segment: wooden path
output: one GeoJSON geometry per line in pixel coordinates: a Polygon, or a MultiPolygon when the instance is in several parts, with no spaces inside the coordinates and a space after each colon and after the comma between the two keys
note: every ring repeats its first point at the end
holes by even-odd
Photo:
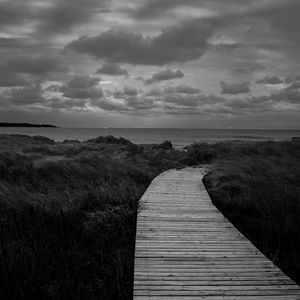
{"type": "Polygon", "coordinates": [[[202,183],[203,169],[188,168],[181,170],[174,170],[168,171],[155,178],[141,199],[138,216],[135,255],[134,286],[134,300],[155,299],[167,300],[172,299],[184,300],[189,299],[207,299],[211,300],[228,299],[290,299],[300,299],[300,288],[270,261],[241,234],[235,228],[217,209],[212,203],[208,194],[202,183]]]}

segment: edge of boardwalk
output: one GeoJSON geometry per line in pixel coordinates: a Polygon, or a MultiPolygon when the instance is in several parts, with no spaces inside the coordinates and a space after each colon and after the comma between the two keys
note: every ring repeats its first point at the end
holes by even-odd
{"type": "Polygon", "coordinates": [[[205,167],[179,169],[173,169],[165,172],[156,177],[152,182],[141,199],[138,213],[135,252],[134,281],[134,299],[211,299],[300,299],[300,288],[270,261],[226,219],[223,215],[213,204],[201,180],[206,172],[205,167]]]}

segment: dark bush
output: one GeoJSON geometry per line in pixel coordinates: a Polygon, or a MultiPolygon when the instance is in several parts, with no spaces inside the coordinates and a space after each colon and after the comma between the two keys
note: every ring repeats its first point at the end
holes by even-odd
{"type": "Polygon", "coordinates": [[[124,145],[128,145],[132,144],[131,142],[121,137],[119,138],[117,138],[113,136],[109,135],[110,136],[104,136],[106,137],[100,136],[94,139],[87,140],[87,142],[101,143],[114,144],[124,145]]]}
{"type": "Polygon", "coordinates": [[[78,140],[70,139],[72,140],[69,139],[67,139],[63,141],[63,144],[77,144],[82,143],[78,140]]]}
{"type": "Polygon", "coordinates": [[[164,150],[169,150],[173,148],[173,146],[171,142],[169,141],[164,141],[163,143],[159,144],[159,148],[166,149],[164,150]]]}
{"type": "Polygon", "coordinates": [[[55,142],[55,141],[51,139],[44,136],[34,136],[32,137],[33,141],[44,144],[54,144],[55,142]]]}

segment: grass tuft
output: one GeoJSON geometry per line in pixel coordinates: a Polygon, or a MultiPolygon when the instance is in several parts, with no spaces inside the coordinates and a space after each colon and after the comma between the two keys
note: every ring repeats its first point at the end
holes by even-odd
{"type": "Polygon", "coordinates": [[[219,152],[220,157],[213,166],[212,171],[205,176],[204,183],[214,203],[233,224],[248,238],[270,259],[300,285],[300,183],[300,145],[295,143],[284,142],[280,143],[259,143],[248,146],[229,147],[228,151],[219,152]]]}

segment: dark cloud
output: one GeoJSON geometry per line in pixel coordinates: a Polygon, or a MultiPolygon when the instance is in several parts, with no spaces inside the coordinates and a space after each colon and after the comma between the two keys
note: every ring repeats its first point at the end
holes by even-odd
{"type": "Polygon", "coordinates": [[[263,79],[259,80],[256,81],[257,84],[267,84],[272,85],[281,84],[285,82],[286,81],[277,76],[265,76],[263,79]]]}
{"type": "Polygon", "coordinates": [[[12,88],[8,90],[2,95],[2,99],[1,104],[12,107],[17,107],[34,106],[36,110],[43,110],[47,109],[60,110],[75,110],[84,108],[87,104],[87,100],[78,98],[74,99],[67,98],[55,97],[46,98],[41,84],[39,83],[37,84],[33,84],[23,88],[12,88]]]}
{"type": "Polygon", "coordinates": [[[66,66],[62,65],[57,56],[48,55],[44,54],[42,55],[20,55],[10,58],[1,64],[0,65],[0,74],[10,73],[19,74],[42,75],[44,75],[50,72],[61,72],[67,70],[66,66]]]}
{"type": "Polygon", "coordinates": [[[29,105],[44,102],[44,98],[42,89],[41,84],[33,84],[31,85],[26,87],[16,88],[12,88],[4,92],[3,97],[7,103],[12,104],[25,105],[29,105]]]}
{"type": "Polygon", "coordinates": [[[145,80],[146,79],[142,76],[138,76],[134,78],[136,81],[140,81],[144,82],[145,80]]]}
{"type": "Polygon", "coordinates": [[[122,101],[120,101],[116,102],[110,99],[101,99],[97,101],[96,106],[97,106],[104,110],[112,111],[116,111],[121,113],[125,113],[134,114],[138,112],[140,114],[145,114],[147,110],[148,111],[157,107],[157,105],[154,100],[148,97],[143,96],[145,95],[129,96],[123,94],[122,101]]]}
{"type": "Polygon", "coordinates": [[[66,86],[64,86],[61,88],[61,92],[62,92],[64,97],[76,99],[90,99],[101,98],[103,95],[102,89],[98,88],[73,89],[66,86]]]}
{"type": "Polygon", "coordinates": [[[99,79],[86,76],[75,76],[63,85],[52,85],[47,88],[44,88],[42,83],[33,84],[20,88],[11,88],[6,90],[0,96],[2,105],[13,107],[28,106],[33,107],[38,110],[45,110],[49,109],[58,110],[68,110],[72,111],[77,110],[86,110],[91,106],[98,106],[99,101],[101,101],[105,99],[103,91],[98,85],[99,79]],[[53,91],[61,93],[61,96],[55,96],[47,94],[49,91],[53,91]]]}
{"type": "Polygon", "coordinates": [[[201,91],[200,89],[185,85],[178,85],[180,86],[170,87],[166,88],[165,91],[167,93],[175,93],[192,94],[196,94],[201,93],[201,91]]]}
{"type": "Polygon", "coordinates": [[[296,104],[300,104],[300,93],[299,89],[284,89],[282,90],[272,94],[270,98],[278,102],[282,102],[296,104]]]}
{"type": "Polygon", "coordinates": [[[128,86],[124,87],[123,91],[118,90],[113,92],[112,94],[114,99],[122,100],[124,101],[122,105],[120,105],[120,103],[116,106],[114,107],[121,107],[121,110],[124,111],[126,110],[131,112],[135,110],[144,110],[142,109],[148,110],[153,108],[156,107],[155,101],[159,99],[155,98],[143,93],[139,93],[138,90],[132,87],[126,87],[128,86]]]}
{"type": "Polygon", "coordinates": [[[164,95],[163,100],[166,103],[172,103],[178,105],[176,106],[181,106],[196,107],[200,104],[201,100],[201,98],[197,96],[193,95],[174,94],[170,94],[168,93],[164,95]]]}
{"type": "Polygon", "coordinates": [[[21,88],[13,88],[8,90],[0,97],[2,106],[11,107],[24,107],[28,106],[35,110],[47,110],[51,109],[55,111],[65,110],[69,111],[82,110],[87,109],[87,105],[98,106],[92,102],[95,100],[91,94],[87,95],[81,90],[77,90],[77,95],[75,91],[71,91],[73,94],[68,97],[46,97],[42,88],[41,84],[34,84],[27,87],[21,88]]]}
{"type": "Polygon", "coordinates": [[[286,88],[279,91],[272,93],[268,95],[250,96],[241,98],[234,98],[226,99],[226,106],[231,108],[235,114],[239,114],[248,113],[246,114],[260,113],[264,112],[265,113],[290,111],[291,112],[298,110],[297,106],[299,105],[300,101],[300,93],[299,89],[290,89],[286,88]]]}
{"type": "MultiPolygon", "coordinates": [[[[249,50],[249,45],[254,48],[267,49],[278,52],[292,54],[297,59],[300,47],[300,32],[295,29],[300,27],[300,19],[298,15],[300,8],[300,2],[297,0],[290,0],[282,1],[278,0],[262,2],[263,1],[239,1],[231,0],[227,1],[215,0],[210,1],[202,0],[188,0],[186,1],[172,0],[161,1],[159,0],[142,1],[137,9],[132,12],[132,16],[138,19],[153,19],[159,17],[174,16],[171,14],[175,8],[181,7],[182,11],[186,7],[194,7],[202,9],[210,9],[217,14],[205,15],[202,18],[213,28],[214,32],[222,31],[226,30],[234,32],[234,28],[242,28],[242,26],[248,27],[244,32],[245,37],[244,41],[229,45],[214,46],[211,49],[231,51],[242,45],[249,50]]],[[[246,69],[238,67],[241,71],[246,69]]]]}
{"type": "Polygon", "coordinates": [[[125,112],[129,111],[129,109],[124,103],[116,102],[111,101],[110,99],[102,98],[103,99],[99,99],[96,103],[94,101],[94,105],[95,105],[100,108],[106,111],[110,111],[125,112]]]}
{"type": "Polygon", "coordinates": [[[223,28],[231,29],[235,26],[241,28],[242,26],[247,24],[249,26],[247,31],[244,32],[245,36],[243,45],[248,49],[254,49],[267,50],[273,53],[280,53],[298,60],[298,54],[300,47],[300,32],[294,28],[299,28],[300,22],[298,15],[298,11],[300,10],[300,2],[297,0],[287,0],[285,1],[275,0],[263,2],[253,1],[256,4],[252,5],[248,0],[248,6],[244,9],[232,9],[232,12],[222,13],[215,17],[210,19],[209,21],[212,27],[216,30],[223,28]]]}
{"type": "Polygon", "coordinates": [[[146,92],[145,95],[148,96],[159,96],[163,94],[161,93],[163,93],[161,89],[155,88],[156,89],[152,89],[146,92]]]}
{"type": "Polygon", "coordinates": [[[283,89],[271,94],[270,98],[277,101],[278,102],[283,102],[287,103],[300,104],[300,76],[296,76],[293,78],[293,82],[287,87],[283,89]]]}
{"type": "Polygon", "coordinates": [[[285,90],[291,90],[300,89],[300,75],[295,75],[297,76],[291,77],[291,76],[286,78],[285,81],[286,84],[290,84],[289,85],[285,90]]]}
{"type": "Polygon", "coordinates": [[[122,90],[117,90],[107,94],[114,96],[112,100],[104,97],[91,100],[90,104],[97,106],[105,110],[110,110],[127,113],[149,114],[154,113],[162,114],[199,115],[212,114],[249,115],[256,113],[274,112],[284,110],[289,111],[293,111],[300,101],[300,93],[298,88],[289,89],[287,88],[275,93],[267,95],[240,97],[221,96],[210,94],[204,94],[198,89],[187,86],[177,86],[177,87],[161,89],[155,89],[145,92],[132,87],[126,87],[122,90]]]}
{"type": "Polygon", "coordinates": [[[29,21],[34,21],[36,33],[40,35],[62,33],[72,29],[76,26],[87,22],[92,19],[95,14],[106,10],[108,0],[87,0],[83,1],[79,0],[42,0],[46,5],[40,5],[28,0],[5,0],[0,3],[0,27],[14,26],[23,24],[29,21]]]}
{"type": "Polygon", "coordinates": [[[170,80],[178,78],[182,78],[184,77],[184,73],[182,71],[178,70],[174,71],[176,70],[167,69],[156,73],[151,76],[153,77],[144,80],[144,83],[148,85],[148,84],[152,84],[156,82],[158,82],[170,80]]]}
{"type": "Polygon", "coordinates": [[[223,54],[227,54],[225,53],[231,52],[236,49],[242,46],[242,44],[238,42],[230,44],[223,44],[221,43],[217,45],[212,45],[211,50],[222,53],[223,54]]]}
{"type": "Polygon", "coordinates": [[[285,89],[289,89],[288,90],[300,89],[300,81],[295,81],[291,83],[292,84],[285,89]]]}
{"type": "Polygon", "coordinates": [[[268,96],[261,95],[263,96],[253,97],[254,96],[239,98],[231,98],[226,100],[226,107],[227,107],[231,108],[234,113],[246,113],[250,111],[257,112],[262,110],[262,109],[266,110],[270,110],[272,107],[272,102],[268,96]]]}
{"type": "Polygon", "coordinates": [[[29,81],[27,80],[25,76],[18,74],[10,73],[6,73],[6,72],[4,73],[0,73],[0,87],[8,87],[21,86],[25,86],[29,85],[29,81]]]}
{"type": "MultiPolygon", "coordinates": [[[[201,94],[190,94],[174,93],[170,94],[165,92],[162,97],[164,103],[168,103],[175,104],[179,110],[182,107],[189,107],[201,110],[209,108],[213,109],[215,107],[220,107],[220,105],[225,105],[226,101],[227,100],[223,97],[208,94],[208,95],[200,93],[201,94]]],[[[173,108],[174,110],[174,105],[173,108]]]]}
{"type": "Polygon", "coordinates": [[[122,111],[134,112],[144,109],[149,113],[153,112],[165,114],[180,114],[184,115],[195,114],[201,115],[206,113],[211,114],[250,115],[254,113],[273,112],[283,110],[290,111],[295,109],[294,106],[298,104],[300,99],[298,90],[291,91],[285,90],[267,95],[240,97],[229,97],[198,93],[186,93],[176,92],[174,88],[171,93],[168,89],[155,89],[145,92],[140,91],[134,95],[127,95],[122,91],[115,91],[113,94],[114,98],[120,101],[115,108],[122,107],[122,111]]]}
{"type": "MultiPolygon", "coordinates": [[[[92,107],[126,114],[149,115],[154,113],[181,115],[214,115],[223,114],[249,116],[258,113],[295,112],[299,109],[300,91],[300,79],[296,76],[285,78],[274,76],[267,76],[256,82],[260,84],[285,84],[285,88],[269,95],[254,96],[250,95],[250,84],[246,81],[257,77],[258,70],[265,74],[292,74],[298,72],[300,43],[299,20],[300,0],[273,0],[269,1],[251,0],[157,0],[135,1],[129,5],[129,9],[122,9],[126,4],[103,0],[0,0],[0,99],[0,106],[10,106],[25,111],[42,109],[46,110],[87,111],[92,107]],[[147,77],[136,79],[148,83],[158,82],[185,77],[178,71],[167,70],[153,74],[153,68],[147,69],[145,65],[163,66],[174,68],[170,63],[182,63],[201,58],[204,53],[208,53],[198,65],[187,64],[182,67],[188,74],[181,85],[145,91],[134,86],[142,84],[135,82],[127,83],[133,78],[126,78],[126,84],[131,85],[122,89],[109,92],[103,92],[96,76],[75,76],[68,81],[70,74],[63,63],[68,61],[74,73],[82,71],[86,74],[94,72],[96,66],[89,55],[104,63],[96,73],[114,76],[129,76],[121,63],[145,66],[141,67],[130,67],[133,77],[139,73],[147,77]],[[228,71],[242,83],[232,84],[222,82],[222,93],[227,95],[205,95],[200,89],[190,86],[198,74],[204,88],[211,89],[212,83],[220,80],[228,71]],[[65,47],[74,52],[60,51],[64,44],[71,39],[76,39],[65,47]],[[177,24],[158,33],[167,24],[177,24]],[[78,36],[87,31],[94,36],[78,36]],[[202,77],[207,70],[207,79],[202,77]],[[51,86],[51,81],[60,83],[51,86]],[[192,18],[199,13],[199,19],[192,18]],[[275,66],[277,72],[270,70],[275,66]],[[98,35],[93,34],[99,28],[98,35]]],[[[120,79],[111,78],[113,87],[120,79]]],[[[260,86],[260,90],[267,90],[267,87],[260,86]]]]}
{"type": "Polygon", "coordinates": [[[207,39],[211,36],[212,30],[208,25],[197,19],[163,30],[159,35],[152,37],[145,37],[139,34],[116,30],[109,30],[97,36],[92,37],[86,36],[81,37],[67,45],[66,49],[72,50],[83,53],[87,53],[98,58],[102,58],[112,62],[121,62],[135,64],[158,65],[162,65],[173,62],[183,62],[200,58],[208,48],[207,39]]]}
{"type": "Polygon", "coordinates": [[[143,96],[129,96],[131,97],[126,97],[125,102],[128,107],[132,110],[132,109],[137,110],[147,110],[152,109],[156,106],[154,100],[151,98],[143,96]]]}
{"type": "Polygon", "coordinates": [[[244,74],[253,73],[257,71],[264,71],[264,70],[273,68],[272,65],[266,63],[251,61],[252,60],[248,60],[246,61],[238,62],[238,67],[231,72],[239,74],[244,74]]]}
{"type": "Polygon", "coordinates": [[[117,90],[113,92],[112,93],[113,97],[116,99],[124,99],[125,97],[125,95],[123,91],[117,90]]]}
{"type": "Polygon", "coordinates": [[[249,83],[250,82],[247,82],[231,84],[223,82],[220,82],[221,88],[221,93],[223,94],[238,95],[236,94],[248,93],[250,92],[249,83]]]}
{"type": "Polygon", "coordinates": [[[117,64],[111,63],[106,63],[102,65],[102,67],[97,70],[96,74],[104,74],[114,76],[129,76],[128,72],[126,69],[122,68],[117,64]]]}
{"type": "Polygon", "coordinates": [[[23,38],[9,38],[1,37],[0,40],[0,48],[2,49],[7,48],[5,49],[10,49],[19,48],[24,46],[25,43],[26,45],[27,39],[23,38]]]}
{"type": "Polygon", "coordinates": [[[294,80],[294,78],[290,76],[289,76],[285,78],[285,83],[287,84],[291,84],[294,80]]]}
{"type": "Polygon", "coordinates": [[[176,107],[179,109],[183,107],[199,107],[202,105],[214,105],[218,103],[224,103],[226,98],[222,97],[213,95],[206,95],[200,92],[202,91],[200,90],[189,86],[181,86],[165,88],[164,90],[158,89],[153,89],[145,93],[146,96],[151,96],[154,102],[159,102],[163,103],[169,107],[169,103],[174,111],[176,107]]]}
{"type": "Polygon", "coordinates": [[[127,96],[136,96],[138,94],[138,90],[136,88],[132,87],[125,86],[123,90],[123,93],[127,96]]]}
{"type": "Polygon", "coordinates": [[[166,12],[174,8],[175,7],[182,5],[186,5],[186,6],[195,5],[197,1],[199,4],[199,0],[198,1],[192,0],[188,0],[184,1],[184,4],[183,3],[183,1],[177,0],[169,1],[171,0],[163,0],[165,1],[157,0],[149,0],[151,1],[146,1],[141,4],[138,8],[132,11],[132,16],[139,19],[150,19],[158,17],[166,14],[166,12]]]}
{"type": "Polygon", "coordinates": [[[56,92],[60,92],[62,86],[57,84],[52,84],[44,89],[47,91],[56,92]]]}
{"type": "Polygon", "coordinates": [[[100,78],[96,77],[84,76],[76,75],[66,83],[67,86],[71,88],[78,89],[82,89],[92,87],[98,84],[101,80],[100,78]]]}
{"type": "Polygon", "coordinates": [[[300,2],[297,0],[288,0],[284,1],[274,1],[273,5],[266,6],[251,13],[251,17],[267,20],[276,33],[278,35],[290,41],[294,44],[296,43],[300,46],[300,35],[299,30],[296,29],[300,27],[300,20],[299,16],[300,6],[300,2]]]}
{"type": "Polygon", "coordinates": [[[124,90],[116,90],[111,93],[115,99],[124,99],[128,97],[134,97],[138,95],[139,93],[137,89],[133,87],[129,86],[126,86],[122,89],[124,90]]]}
{"type": "Polygon", "coordinates": [[[285,111],[295,111],[296,108],[300,101],[300,94],[299,89],[285,89],[269,95],[238,97],[228,97],[213,95],[208,95],[201,93],[184,93],[172,91],[157,89],[156,92],[148,92],[138,91],[134,88],[130,87],[126,87],[121,91],[116,91],[106,94],[113,97],[112,99],[105,97],[102,91],[95,91],[96,86],[92,83],[91,78],[86,77],[83,84],[79,83],[78,79],[69,81],[70,85],[66,91],[67,83],[63,85],[61,92],[64,93],[61,97],[45,97],[44,91],[41,84],[36,84],[21,88],[12,88],[7,90],[1,97],[1,106],[22,107],[27,106],[34,107],[34,109],[43,110],[47,109],[77,111],[87,110],[91,107],[97,107],[109,111],[115,111],[120,113],[145,115],[158,114],[193,115],[199,115],[212,114],[217,115],[224,114],[245,116],[255,113],[267,113],[285,111]]]}
{"type": "MultiPolygon", "coordinates": [[[[206,7],[210,7],[214,8],[218,7],[222,7],[224,0],[184,0],[186,1],[178,0],[163,0],[165,1],[157,0],[148,0],[142,2],[136,9],[131,11],[132,17],[139,19],[152,19],[157,18],[162,16],[166,16],[167,13],[178,7],[183,7],[181,8],[190,7],[201,8],[206,7]]],[[[247,5],[248,0],[244,1],[234,0],[227,0],[226,5],[234,4],[235,6],[240,5],[247,5]]]]}
{"type": "Polygon", "coordinates": [[[19,25],[23,23],[27,20],[31,18],[29,17],[34,13],[28,4],[28,1],[22,0],[5,0],[0,2],[0,27],[4,27],[12,25],[19,25]]]}
{"type": "Polygon", "coordinates": [[[223,114],[232,114],[233,109],[226,104],[226,99],[223,97],[213,95],[197,94],[166,94],[163,98],[164,103],[164,107],[167,114],[176,115],[202,115],[207,117],[210,114],[218,115],[223,114]]]}
{"type": "Polygon", "coordinates": [[[47,107],[51,108],[54,110],[81,110],[86,107],[87,102],[86,99],[65,99],[57,97],[52,97],[52,98],[45,100],[44,106],[47,107]]]}
{"type": "Polygon", "coordinates": [[[86,1],[78,0],[55,0],[53,4],[48,7],[39,10],[37,17],[40,23],[38,29],[41,32],[58,33],[62,33],[72,28],[77,25],[83,24],[90,20],[94,15],[105,8],[108,1],[104,0],[84,0],[86,1]]]}
{"type": "Polygon", "coordinates": [[[102,89],[97,85],[101,81],[99,80],[101,79],[88,76],[75,76],[65,84],[61,86],[59,90],[62,94],[64,97],[76,99],[95,99],[100,98],[104,96],[102,89]]]}

